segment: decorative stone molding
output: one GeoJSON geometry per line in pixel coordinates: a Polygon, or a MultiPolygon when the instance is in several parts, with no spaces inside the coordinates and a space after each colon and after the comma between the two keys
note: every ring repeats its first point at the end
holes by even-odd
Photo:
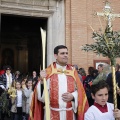
{"type": "Polygon", "coordinates": [[[29,5],[36,6],[55,6],[56,5],[56,1],[60,1],[58,0],[1,0],[1,4],[7,4],[11,5],[9,4],[16,5],[24,5],[29,6],[27,5],[31,6],[29,5]]]}
{"type": "Polygon", "coordinates": [[[0,0],[0,11],[1,13],[14,14],[21,15],[25,15],[29,16],[27,15],[34,16],[47,17],[51,15],[55,10],[56,12],[57,1],[55,0],[0,0]]]}
{"type": "Polygon", "coordinates": [[[0,5],[0,13],[9,14],[21,15],[28,16],[32,16],[43,17],[47,17],[51,15],[55,10],[47,10],[34,8],[28,7],[30,8],[22,7],[17,6],[19,7],[12,6],[0,5]]]}

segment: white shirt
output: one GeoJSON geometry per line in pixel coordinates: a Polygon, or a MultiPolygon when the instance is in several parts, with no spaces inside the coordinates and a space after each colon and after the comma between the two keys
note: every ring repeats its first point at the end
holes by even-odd
{"type": "Polygon", "coordinates": [[[7,89],[11,86],[12,82],[12,74],[10,72],[10,75],[7,75],[6,73],[7,78],[6,85],[6,89],[7,89]]]}
{"type": "Polygon", "coordinates": [[[22,107],[22,91],[21,90],[17,90],[17,107],[22,107]]]}

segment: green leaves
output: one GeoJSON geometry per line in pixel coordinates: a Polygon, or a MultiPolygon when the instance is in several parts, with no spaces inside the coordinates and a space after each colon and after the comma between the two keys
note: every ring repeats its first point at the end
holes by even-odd
{"type": "Polygon", "coordinates": [[[3,113],[7,113],[10,117],[9,103],[9,100],[7,98],[7,92],[5,90],[0,97],[0,102],[2,105],[2,107],[0,109],[1,109],[3,113]]]}
{"type": "Polygon", "coordinates": [[[104,34],[100,34],[96,32],[93,32],[93,36],[91,37],[96,41],[92,44],[87,44],[83,46],[82,45],[82,50],[89,52],[87,51],[93,51],[95,53],[100,55],[101,53],[103,57],[107,57],[111,59],[114,59],[120,57],[120,32],[112,31],[111,30],[108,26],[107,26],[105,30],[104,34]]]}

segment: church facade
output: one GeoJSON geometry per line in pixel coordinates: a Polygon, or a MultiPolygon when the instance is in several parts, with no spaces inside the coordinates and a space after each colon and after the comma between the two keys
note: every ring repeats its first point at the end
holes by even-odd
{"type": "MultiPolygon", "coordinates": [[[[97,12],[103,12],[104,7],[105,5],[105,1],[95,0],[86,0],[88,1],[82,0],[66,0],[65,4],[66,12],[65,14],[66,18],[65,17],[66,21],[66,43],[70,51],[70,56],[72,64],[76,64],[80,67],[82,67],[86,69],[86,72],[89,66],[94,66],[95,68],[97,64],[98,65],[99,62],[108,63],[110,62],[109,59],[104,57],[93,54],[93,52],[88,52],[81,51],[81,46],[86,44],[90,44],[94,42],[94,41],[92,38],[93,28],[95,31],[99,31],[103,33],[106,26],[106,20],[103,18],[94,14],[97,12]]],[[[110,3],[111,8],[113,9],[113,13],[120,13],[120,9],[119,4],[120,6],[120,2],[119,0],[111,1],[113,0],[108,0],[110,3]]],[[[120,29],[120,18],[115,18],[114,22],[113,20],[112,22],[114,31],[119,31],[120,29]]],[[[120,63],[120,59],[117,59],[117,63],[120,63]]]]}
{"type": "MultiPolygon", "coordinates": [[[[101,30],[104,30],[106,25],[106,21],[101,17],[93,14],[96,12],[103,12],[103,9],[105,5],[106,4],[101,1],[95,0],[86,0],[88,1],[82,0],[0,0],[0,11],[1,15],[4,14],[14,15],[27,16],[39,18],[46,18],[47,20],[47,29],[46,27],[47,34],[46,57],[47,61],[46,64],[49,65],[54,59],[53,53],[53,49],[56,45],[63,44],[67,46],[69,50],[69,63],[73,64],[77,64],[80,67],[82,67],[86,69],[86,71],[89,66],[94,66],[95,68],[97,63],[102,62],[108,63],[110,62],[108,58],[105,58],[101,56],[96,55],[91,52],[86,53],[88,52],[81,51],[81,49],[82,45],[89,44],[94,42],[92,38],[93,29],[96,31],[104,32],[101,30]]],[[[24,51],[20,51],[20,54],[19,54],[21,58],[25,57],[27,59],[26,60],[18,62],[18,58],[16,57],[14,59],[14,66],[16,66],[18,63],[22,65],[19,66],[14,68],[16,69],[20,68],[20,70],[23,70],[21,66],[25,66],[24,70],[28,71],[28,66],[25,65],[28,63],[27,56],[27,50],[24,49],[24,51]]],[[[116,1],[109,0],[110,4],[114,11],[112,11],[119,14],[120,10],[119,6],[120,2],[119,0],[114,0],[116,1]]],[[[5,45],[1,42],[0,49],[0,59],[2,56],[2,51],[7,48],[12,48],[15,53],[15,57],[17,54],[15,48],[9,44],[5,45]]],[[[120,25],[119,18],[117,18],[112,22],[113,26],[113,30],[117,30],[116,31],[120,30],[120,25]]],[[[117,61],[119,64],[119,59],[117,61]]],[[[0,61],[1,63],[1,58],[0,61]]]]}

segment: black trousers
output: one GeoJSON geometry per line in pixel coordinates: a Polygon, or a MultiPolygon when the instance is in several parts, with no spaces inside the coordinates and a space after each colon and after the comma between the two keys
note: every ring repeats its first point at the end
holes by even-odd
{"type": "Polygon", "coordinates": [[[17,113],[15,113],[14,120],[23,120],[22,111],[22,107],[17,107],[17,113]]]}

